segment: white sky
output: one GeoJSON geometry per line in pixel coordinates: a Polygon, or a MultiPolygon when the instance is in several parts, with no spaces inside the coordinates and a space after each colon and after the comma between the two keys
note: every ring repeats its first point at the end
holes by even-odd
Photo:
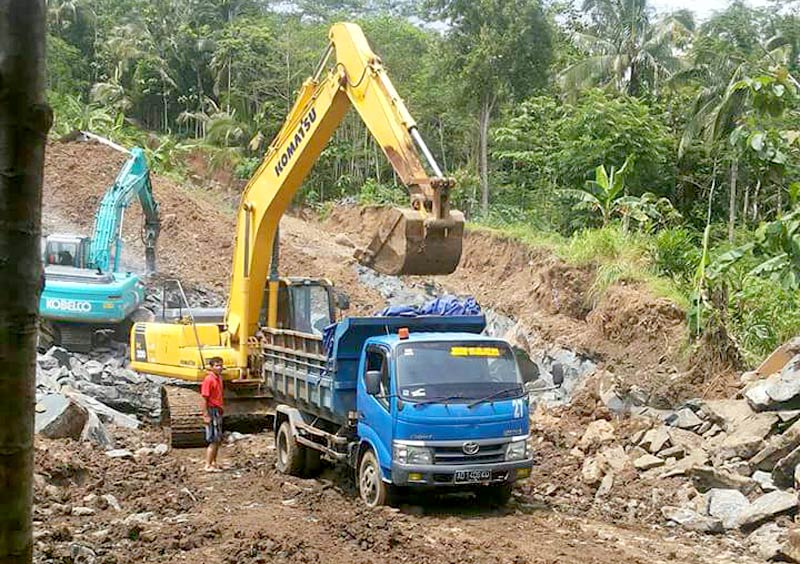
{"type": "MultiPolygon", "coordinates": [[[[713,12],[722,10],[729,4],[729,0],[653,0],[651,5],[661,12],[680,9],[688,9],[693,11],[698,20],[703,20],[709,17],[713,12]]],[[[747,4],[754,6],[762,6],[767,4],[767,0],[747,0],[747,4]]]]}

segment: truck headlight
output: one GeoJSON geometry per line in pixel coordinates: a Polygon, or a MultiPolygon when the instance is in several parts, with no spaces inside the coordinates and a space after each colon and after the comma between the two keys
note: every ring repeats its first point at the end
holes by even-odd
{"type": "Polygon", "coordinates": [[[400,464],[409,464],[428,465],[432,464],[433,460],[432,452],[430,448],[421,446],[416,446],[399,443],[393,443],[393,459],[400,464]]]}
{"type": "Polygon", "coordinates": [[[525,460],[528,456],[528,450],[527,439],[523,439],[521,440],[513,441],[507,444],[505,460],[507,461],[525,460]]]}

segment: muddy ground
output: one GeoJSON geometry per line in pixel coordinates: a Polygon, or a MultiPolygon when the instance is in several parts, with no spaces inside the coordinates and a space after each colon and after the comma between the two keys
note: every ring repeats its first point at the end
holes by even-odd
{"type": "MultiPolygon", "coordinates": [[[[519,489],[510,507],[501,510],[477,506],[471,497],[410,499],[398,507],[369,511],[360,506],[347,474],[328,471],[320,480],[300,480],[276,474],[271,436],[267,431],[225,447],[222,457],[229,467],[221,475],[200,472],[202,451],[171,451],[164,455],[143,451],[133,458],[113,459],[87,444],[39,440],[36,457],[37,562],[254,562],[409,562],[413,563],[634,562],[751,562],[739,535],[707,536],[666,527],[657,510],[677,496],[680,484],[618,480],[603,500],[580,481],[581,462],[568,455],[590,420],[612,416],[595,407],[572,406],[545,413],[535,425],[534,451],[540,463],[531,480],[519,489]],[[119,502],[119,511],[103,496],[110,494],[119,502]]],[[[531,249],[493,234],[472,231],[466,238],[463,262],[454,276],[434,281],[443,290],[476,296],[479,302],[517,320],[531,348],[557,344],[583,353],[627,381],[645,385],[663,403],[706,393],[714,375],[692,373],[690,356],[680,346],[684,329],[682,313],[669,302],[652,298],[641,288],[620,285],[595,304],[586,297],[593,269],[570,267],[543,251],[531,249]]],[[[153,185],[162,210],[162,232],[157,256],[162,277],[178,277],[186,284],[223,296],[229,283],[235,216],[229,199],[198,187],[184,186],[155,175],[153,185]]],[[[371,314],[386,305],[384,296],[361,282],[352,257],[354,243],[360,245],[379,211],[342,208],[323,221],[303,212],[285,217],[281,224],[281,270],[284,275],[327,276],[351,296],[351,314],[371,314]]],[[[44,198],[45,228],[51,232],[75,230],[89,234],[96,206],[124,159],[104,146],[54,143],[48,146],[44,198]]],[[[126,218],[126,264],[140,265],[143,254],[137,237],[142,214],[134,203],[126,218]]],[[[158,428],[142,432],[116,432],[122,446],[134,452],[166,441],[158,428]]],[[[429,278],[404,278],[407,287],[430,287],[429,278]]],[[[712,393],[726,394],[724,385],[712,393]]]]}
{"type": "Polygon", "coordinates": [[[222,449],[223,474],[202,473],[202,450],[172,451],[162,456],[150,450],[165,439],[158,431],[129,434],[118,441],[132,452],[145,449],[130,459],[113,459],[88,447],[64,441],[38,441],[36,452],[36,562],[161,563],[173,562],[246,564],[268,562],[317,563],[349,563],[407,562],[416,564],[461,563],[489,564],[556,563],[754,562],[733,539],[689,534],[658,526],[614,524],[613,516],[593,518],[564,512],[532,498],[525,487],[504,510],[479,505],[467,495],[434,499],[407,497],[398,506],[370,511],[361,506],[348,477],[329,469],[319,479],[303,480],[276,473],[273,441],[270,432],[245,438],[222,449]],[[109,493],[120,506],[116,510],[108,500],[109,493]]]}

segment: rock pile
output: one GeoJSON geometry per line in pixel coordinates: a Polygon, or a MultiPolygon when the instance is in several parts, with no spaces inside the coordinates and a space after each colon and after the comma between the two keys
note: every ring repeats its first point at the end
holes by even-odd
{"type": "Polygon", "coordinates": [[[138,428],[142,421],[156,422],[160,419],[161,407],[161,386],[169,380],[152,376],[144,376],[126,368],[126,347],[121,346],[115,349],[97,349],[88,354],[72,353],[60,347],[54,347],[37,357],[36,378],[37,394],[36,417],[36,432],[48,438],[68,438],[90,441],[104,448],[113,448],[114,442],[109,424],[132,429],[138,428]]]}
{"type": "Polygon", "coordinates": [[[800,488],[800,354],[796,354],[774,373],[760,377],[755,373],[742,375],[743,387],[738,399],[718,400],[692,400],[672,412],[639,407],[630,411],[636,417],[644,417],[648,424],[629,435],[625,445],[615,445],[615,428],[609,421],[597,420],[589,425],[577,445],[582,453],[597,453],[583,458],[582,475],[584,483],[597,485],[599,493],[622,468],[632,466],[638,473],[638,479],[657,481],[681,476],[692,484],[682,491],[683,503],[661,507],[661,514],[667,522],[685,529],[706,533],[720,533],[733,530],[745,535],[747,545],[760,556],[800,562],[800,529],[795,531],[790,517],[798,512],[798,492],[800,488]]]}

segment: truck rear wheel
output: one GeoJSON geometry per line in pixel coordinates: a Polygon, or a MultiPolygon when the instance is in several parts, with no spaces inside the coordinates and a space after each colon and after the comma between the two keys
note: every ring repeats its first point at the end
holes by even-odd
{"type": "Polygon", "coordinates": [[[276,438],[276,442],[277,460],[276,465],[278,470],[282,473],[298,477],[304,475],[306,456],[303,447],[296,442],[293,435],[289,421],[284,421],[280,426],[276,438]]]}
{"type": "Polygon", "coordinates": [[[359,465],[358,479],[360,496],[366,505],[372,508],[381,506],[386,504],[389,496],[389,486],[383,482],[381,470],[377,458],[372,450],[368,450],[363,456],[359,465]]]}

